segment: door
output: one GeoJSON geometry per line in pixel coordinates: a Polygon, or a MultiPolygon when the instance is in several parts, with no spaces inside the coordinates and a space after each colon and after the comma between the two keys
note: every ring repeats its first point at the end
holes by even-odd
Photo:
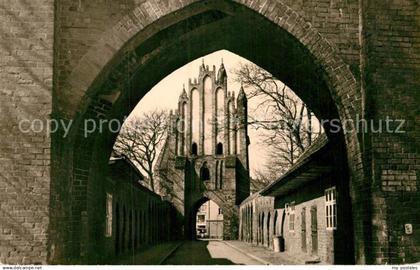
{"type": "Polygon", "coordinates": [[[317,222],[317,210],[316,206],[313,206],[311,209],[311,230],[312,248],[312,254],[317,254],[318,250],[318,241],[317,222]]]}
{"type": "Polygon", "coordinates": [[[302,251],[306,252],[307,248],[306,233],[306,208],[302,208],[301,217],[301,243],[302,251]]]}

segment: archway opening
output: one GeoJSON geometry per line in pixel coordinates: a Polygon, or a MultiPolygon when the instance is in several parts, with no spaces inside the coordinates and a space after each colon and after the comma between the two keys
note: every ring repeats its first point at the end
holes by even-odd
{"type": "MultiPolygon", "coordinates": [[[[161,26],[140,33],[128,41],[121,50],[116,53],[90,86],[81,96],[85,97],[83,102],[68,110],[78,111],[68,144],[70,151],[64,154],[59,151],[66,152],[61,148],[53,149],[53,154],[59,154],[63,168],[54,167],[52,172],[54,181],[52,188],[60,189],[61,179],[68,179],[66,186],[72,186],[71,190],[78,190],[79,186],[86,187],[86,193],[66,195],[57,199],[62,206],[72,205],[71,211],[66,211],[66,220],[71,220],[72,230],[57,232],[57,239],[65,239],[72,254],[81,254],[80,249],[81,236],[77,234],[85,224],[89,224],[88,232],[89,252],[96,253],[101,241],[97,239],[96,226],[100,221],[100,216],[95,214],[98,205],[102,205],[103,196],[92,196],[101,184],[114,141],[117,135],[111,132],[92,133],[86,138],[86,129],[83,125],[83,121],[95,115],[96,119],[123,119],[134,107],[137,103],[155,84],[172,71],[193,59],[223,48],[244,56],[268,71],[292,88],[303,101],[308,104],[316,115],[322,119],[336,119],[345,118],[351,109],[352,98],[358,99],[356,95],[347,95],[341,99],[337,88],[352,83],[351,76],[340,81],[335,81],[329,72],[335,67],[323,66],[321,56],[314,55],[304,44],[286,30],[252,10],[237,4],[223,1],[216,1],[214,5],[193,5],[198,9],[192,13],[190,6],[175,16],[169,16],[155,24],[161,26]],[[187,53],[179,53],[179,48],[186,44],[191,44],[187,53]],[[90,222],[82,223],[82,214],[86,212],[90,222]],[[101,112],[97,112],[97,107],[104,108],[101,112]],[[333,99],[331,93],[337,94],[333,99]]],[[[346,142],[356,152],[357,139],[348,135],[346,142]]],[[[344,141],[343,134],[328,133],[329,138],[344,141]]],[[[53,222],[60,222],[61,213],[55,213],[53,208],[53,222]]],[[[127,215],[123,209],[123,216],[127,215]]]]}
{"type": "Polygon", "coordinates": [[[207,201],[197,203],[200,204],[197,209],[194,216],[195,224],[191,224],[194,230],[195,239],[208,240],[213,240],[217,239],[219,240],[223,239],[223,214],[222,210],[217,203],[212,200],[205,199],[207,201]]]}

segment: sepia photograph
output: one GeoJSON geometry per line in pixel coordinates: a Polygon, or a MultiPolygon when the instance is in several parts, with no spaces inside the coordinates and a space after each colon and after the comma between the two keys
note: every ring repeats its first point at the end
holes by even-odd
{"type": "Polygon", "coordinates": [[[420,0],[0,0],[0,269],[101,268],[117,269],[186,266],[194,268],[240,265],[245,268],[338,269],[350,266],[359,269],[418,270],[420,262],[420,0]]]}

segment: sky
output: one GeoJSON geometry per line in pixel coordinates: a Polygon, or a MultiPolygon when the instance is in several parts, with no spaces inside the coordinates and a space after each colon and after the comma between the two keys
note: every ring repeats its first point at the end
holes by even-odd
{"type": "MultiPolygon", "coordinates": [[[[228,74],[228,91],[235,91],[236,97],[241,85],[234,81],[232,73],[241,64],[252,63],[247,60],[226,50],[221,50],[197,59],[187,64],[176,70],[162,80],[151,89],[140,101],[132,112],[129,117],[139,116],[144,112],[158,109],[175,110],[177,107],[178,98],[183,88],[183,84],[187,85],[189,77],[193,79],[198,77],[199,67],[204,59],[205,65],[209,65],[210,69],[215,65],[217,71],[221,63],[222,59],[228,74]]],[[[260,140],[260,133],[252,128],[248,127],[248,131],[251,143],[249,146],[249,160],[251,176],[254,169],[263,166],[267,159],[266,152],[260,140]]],[[[250,100],[248,106],[248,113],[253,112],[258,102],[257,100],[250,100]]]]}

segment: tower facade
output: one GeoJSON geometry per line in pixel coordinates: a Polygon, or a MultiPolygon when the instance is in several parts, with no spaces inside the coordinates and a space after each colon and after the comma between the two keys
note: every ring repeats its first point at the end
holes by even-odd
{"type": "Polygon", "coordinates": [[[217,71],[214,65],[211,70],[204,62],[199,66],[198,77],[188,81],[187,87],[182,89],[178,102],[178,108],[170,114],[171,126],[165,146],[158,161],[157,168],[161,181],[172,184],[165,194],[175,203],[185,219],[185,233],[187,237],[194,237],[195,219],[195,214],[201,204],[207,200],[213,200],[222,210],[224,218],[224,231],[223,235],[225,239],[233,239],[237,238],[238,223],[237,216],[239,203],[248,196],[250,188],[249,175],[247,119],[247,98],[242,87],[238,95],[228,90],[226,70],[222,62],[217,71]]]}

